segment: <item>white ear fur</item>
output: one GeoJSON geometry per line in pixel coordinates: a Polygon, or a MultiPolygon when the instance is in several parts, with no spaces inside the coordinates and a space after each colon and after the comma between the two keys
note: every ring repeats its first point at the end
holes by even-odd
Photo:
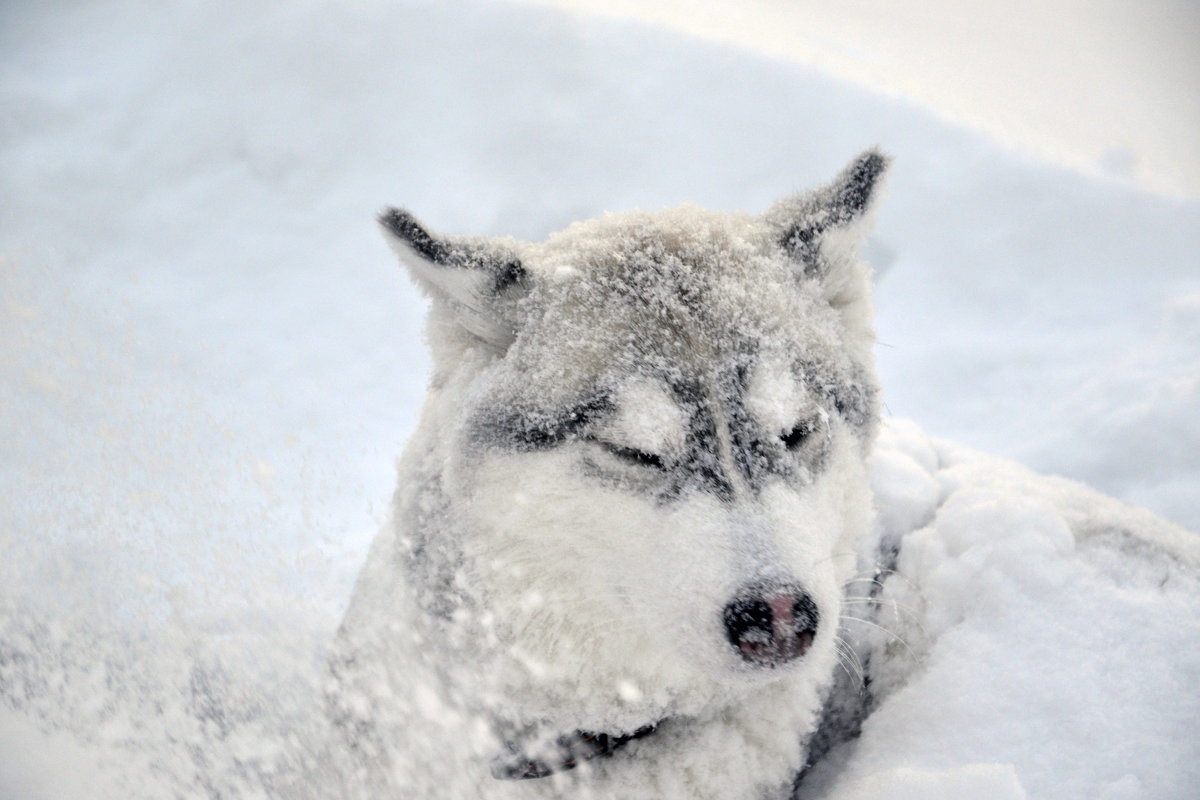
{"type": "Polygon", "coordinates": [[[417,283],[435,302],[444,305],[452,317],[463,329],[496,349],[505,350],[515,337],[515,321],[510,316],[513,296],[525,288],[526,273],[510,245],[479,237],[434,237],[409,212],[392,208],[380,215],[379,220],[386,240],[417,283]]]}
{"type": "Polygon", "coordinates": [[[800,193],[778,201],[763,216],[778,238],[779,245],[795,263],[801,276],[821,280],[826,298],[835,306],[844,306],[863,296],[867,287],[866,273],[857,258],[856,249],[869,233],[874,221],[874,216],[885,186],[891,159],[876,150],[868,150],[856,158],[830,183],[811,191],[800,193]]]}

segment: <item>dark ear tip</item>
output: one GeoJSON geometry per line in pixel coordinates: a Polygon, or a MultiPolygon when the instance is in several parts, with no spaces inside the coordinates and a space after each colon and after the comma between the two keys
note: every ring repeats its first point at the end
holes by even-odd
{"type": "Polygon", "coordinates": [[[393,207],[388,207],[377,216],[377,221],[390,233],[406,241],[411,241],[412,235],[415,231],[423,231],[415,217],[405,210],[393,207]]]}
{"type": "Polygon", "coordinates": [[[406,244],[421,256],[436,263],[443,263],[448,259],[447,247],[431,235],[417,220],[413,215],[403,209],[389,207],[379,215],[377,219],[387,232],[406,244]]]}
{"type": "Polygon", "coordinates": [[[853,162],[848,171],[851,178],[869,185],[873,185],[883,175],[888,171],[893,159],[875,147],[864,152],[853,162]]]}
{"type": "Polygon", "coordinates": [[[892,159],[875,147],[864,152],[851,163],[836,182],[839,188],[838,194],[840,203],[851,214],[856,216],[866,209],[890,166],[892,159]]]}

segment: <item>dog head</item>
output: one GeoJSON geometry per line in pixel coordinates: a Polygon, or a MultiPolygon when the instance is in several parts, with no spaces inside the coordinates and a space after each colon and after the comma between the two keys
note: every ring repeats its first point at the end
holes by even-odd
{"type": "Polygon", "coordinates": [[[610,215],[574,225],[543,243],[434,235],[406,212],[391,209],[380,218],[390,243],[432,300],[429,338],[435,354],[434,392],[422,424],[436,431],[421,466],[441,489],[442,532],[430,532],[422,547],[450,547],[459,590],[487,613],[499,652],[537,680],[544,713],[566,704],[631,732],[647,722],[648,707],[691,714],[688,697],[712,697],[714,685],[732,693],[792,674],[820,681],[833,670],[842,585],[854,567],[854,547],[869,525],[870,501],[864,462],[878,418],[868,271],[855,255],[881,191],[888,160],[868,151],[827,186],[782,200],[761,215],[712,213],[694,207],[610,215]]]}

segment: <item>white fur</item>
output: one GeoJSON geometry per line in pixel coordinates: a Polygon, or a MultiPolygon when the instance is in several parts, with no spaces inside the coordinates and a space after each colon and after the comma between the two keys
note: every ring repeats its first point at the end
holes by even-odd
{"type": "MultiPolygon", "coordinates": [[[[836,664],[835,636],[843,586],[856,567],[851,555],[870,524],[870,497],[864,462],[874,423],[855,428],[794,371],[797,359],[826,365],[874,390],[867,271],[855,258],[845,230],[830,230],[824,273],[810,277],[780,249],[780,233],[791,223],[785,202],[761,217],[711,213],[693,207],[612,216],[574,225],[543,244],[504,243],[524,264],[525,281],[502,298],[488,298],[486,276],[427,263],[409,246],[393,243],[435,301],[428,330],[436,361],[429,399],[402,460],[392,523],[377,537],[346,616],[332,668],[331,712],[361,756],[358,771],[343,776],[343,793],[412,797],[756,798],[788,795],[836,664]],[[691,489],[664,501],[654,490],[687,454],[689,408],[663,376],[694,386],[705,397],[720,397],[719,372],[746,352],[752,360],[744,402],[754,428],[776,438],[818,413],[825,459],[755,486],[736,466],[732,408],[712,405],[716,439],[711,454],[729,477],[729,496],[691,489]],[[814,643],[801,659],[773,668],[750,666],[727,640],[720,612],[742,587],[763,579],[799,583],[822,613],[814,643]],[[528,744],[576,730],[627,733],[666,719],[654,735],[631,742],[613,756],[548,778],[517,782],[492,779],[488,763],[508,738],[528,744]],[[481,438],[481,420],[516,413],[523,423],[568,408],[595,385],[608,386],[614,410],[585,435],[568,434],[552,446],[512,446],[481,438]],[[661,458],[665,471],[630,460],[629,450],[661,458]],[[663,274],[629,296],[634,283],[663,274]]],[[[794,207],[811,214],[823,195],[814,194],[794,207]]],[[[857,216],[848,227],[861,237],[865,223],[857,216]]]]}
{"type": "Polygon", "coordinates": [[[621,388],[618,415],[611,425],[611,430],[601,432],[601,436],[606,436],[617,442],[624,442],[648,452],[677,452],[684,442],[684,420],[677,405],[668,395],[662,385],[646,379],[635,378],[621,388]]]}

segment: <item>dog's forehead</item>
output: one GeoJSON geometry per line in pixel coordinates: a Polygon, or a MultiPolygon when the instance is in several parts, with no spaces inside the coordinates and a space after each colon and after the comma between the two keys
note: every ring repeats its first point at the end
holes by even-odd
{"type": "MultiPolygon", "coordinates": [[[[479,428],[520,448],[547,445],[569,438],[588,424],[612,425],[615,439],[653,452],[683,438],[712,444],[717,417],[737,423],[737,436],[749,436],[762,425],[784,433],[817,405],[844,416],[854,428],[868,433],[873,394],[845,341],[848,329],[839,311],[823,293],[820,278],[805,274],[762,218],[684,208],[665,212],[612,215],[574,225],[540,245],[526,245],[520,255],[527,274],[514,341],[481,381],[479,428]]],[[[697,449],[711,457],[711,446],[697,449]]]]}
{"type": "Polygon", "coordinates": [[[560,370],[557,380],[590,379],[607,370],[623,374],[661,374],[665,368],[694,375],[768,346],[786,349],[821,347],[834,315],[810,283],[801,280],[767,227],[757,216],[711,212],[687,206],[663,212],[610,215],[574,225],[524,254],[538,286],[531,298],[535,318],[525,328],[513,359],[524,362],[522,370],[536,367],[530,361],[554,362],[560,370]]]}
{"type": "Polygon", "coordinates": [[[691,205],[652,213],[638,212],[612,214],[572,225],[537,247],[532,255],[546,283],[591,295],[593,300],[606,295],[651,307],[694,307],[704,303],[707,295],[722,288],[740,286],[743,293],[761,283],[780,253],[768,227],[759,219],[750,215],[712,212],[691,205]]]}

